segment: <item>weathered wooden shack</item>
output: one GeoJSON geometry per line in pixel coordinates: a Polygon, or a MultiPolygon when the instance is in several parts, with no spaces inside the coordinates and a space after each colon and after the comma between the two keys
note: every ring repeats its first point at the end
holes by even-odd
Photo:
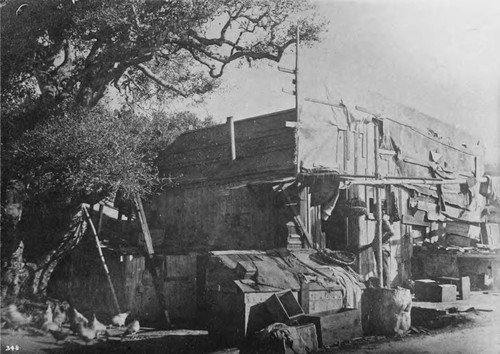
{"type": "MultiPolygon", "coordinates": [[[[409,108],[381,103],[369,109],[307,98],[301,102],[299,111],[292,109],[244,119],[228,119],[227,123],[187,132],[180,136],[159,155],[158,166],[162,176],[170,180],[170,187],[145,204],[145,212],[151,235],[167,307],[173,319],[193,319],[204,306],[207,274],[207,253],[215,251],[247,250],[262,251],[280,248],[294,249],[311,248],[349,251],[357,255],[354,268],[364,280],[378,275],[372,244],[377,228],[378,208],[388,215],[395,233],[391,240],[390,287],[402,284],[412,276],[412,248],[414,244],[444,235],[449,228],[461,229],[480,226],[485,199],[479,190],[482,174],[482,149],[473,138],[453,127],[409,108]]],[[[105,252],[113,282],[118,285],[122,307],[143,315],[161,312],[151,278],[144,266],[144,257],[140,250],[141,229],[137,227],[132,233],[136,250],[120,247],[109,247],[105,252]]],[[[59,277],[60,283],[69,284],[67,293],[84,298],[90,308],[99,296],[90,282],[75,275],[88,261],[72,258],[73,273],[66,273],[59,277]]],[[[111,308],[108,293],[105,307],[111,308]]],[[[92,284],[106,279],[101,275],[92,284]]]]}
{"type": "Polygon", "coordinates": [[[391,241],[391,285],[398,285],[410,277],[411,243],[444,232],[445,221],[479,223],[484,197],[476,193],[482,173],[482,151],[473,138],[453,127],[416,111],[402,106],[378,106],[383,110],[375,113],[359,107],[348,108],[342,104],[306,99],[301,106],[299,123],[295,109],[240,120],[185,133],[159,155],[158,164],[163,176],[171,179],[175,186],[151,202],[147,211],[150,227],[164,235],[165,250],[180,252],[204,252],[212,250],[253,249],[262,250],[279,247],[321,247],[358,252],[357,271],[366,278],[377,275],[373,251],[367,245],[371,244],[376,230],[376,192],[378,188],[383,211],[391,216],[395,235],[391,241]],[[366,205],[366,215],[357,214],[355,205],[362,209],[366,205]]]}

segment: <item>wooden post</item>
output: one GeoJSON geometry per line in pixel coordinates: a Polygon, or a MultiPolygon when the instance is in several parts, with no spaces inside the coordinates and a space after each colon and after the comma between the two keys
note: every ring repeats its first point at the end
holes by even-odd
{"type": "MultiPolygon", "coordinates": [[[[385,287],[383,276],[383,265],[382,238],[382,203],[380,195],[380,188],[375,186],[377,213],[377,223],[378,243],[378,250],[377,254],[378,260],[377,265],[379,278],[381,287],[385,287]]],[[[379,135],[378,120],[374,120],[374,150],[375,158],[374,162],[375,166],[375,175],[377,179],[380,179],[379,166],[379,135]]]]}
{"type": "Polygon", "coordinates": [[[296,52],[295,79],[295,102],[297,118],[297,125],[299,122],[299,102],[300,104],[299,97],[298,83],[299,65],[299,55],[300,33],[300,28],[298,23],[297,22],[296,33],[296,52]]]}
{"type": "Polygon", "coordinates": [[[118,313],[121,313],[121,311],[118,300],[116,294],[109,272],[108,268],[106,264],[104,256],[102,252],[101,245],[98,235],[91,218],[86,207],[84,205],[83,210],[86,217],[87,218],[96,242],[96,246],[103,266],[107,280],[111,290],[115,306],[118,313]]]}
{"type": "Polygon", "coordinates": [[[141,226],[143,233],[147,255],[146,262],[146,266],[150,272],[153,280],[153,284],[155,289],[160,306],[164,313],[166,324],[168,326],[170,326],[170,319],[169,314],[167,309],[166,300],[164,294],[162,290],[162,280],[159,275],[153,259],[154,251],[153,245],[150,233],[142,203],[140,198],[137,194],[134,199],[136,206],[138,216],[141,226]]]}
{"type": "Polygon", "coordinates": [[[299,86],[299,55],[300,33],[300,29],[299,24],[297,21],[296,34],[296,49],[295,58],[296,60],[294,73],[295,89],[295,98],[296,120],[297,124],[296,133],[296,148],[295,146],[296,152],[296,169],[297,173],[300,173],[300,163],[301,155],[300,157],[299,138],[300,116],[300,109],[299,86]]]}
{"type": "Polygon", "coordinates": [[[148,255],[151,256],[154,254],[154,250],[152,241],[149,229],[140,197],[136,196],[135,199],[136,207],[138,216],[141,226],[143,233],[146,249],[148,255]]]}
{"type": "Polygon", "coordinates": [[[230,117],[227,117],[227,124],[229,125],[230,133],[231,156],[231,159],[234,161],[236,158],[236,150],[235,137],[234,120],[232,116],[228,116],[230,117]]]}
{"type": "Polygon", "coordinates": [[[101,204],[99,206],[99,217],[98,221],[97,234],[99,235],[101,234],[103,218],[104,206],[105,205],[101,204]]]}

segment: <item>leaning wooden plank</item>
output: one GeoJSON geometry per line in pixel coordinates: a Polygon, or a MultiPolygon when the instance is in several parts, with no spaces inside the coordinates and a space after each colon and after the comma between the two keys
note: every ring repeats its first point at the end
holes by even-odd
{"type": "Polygon", "coordinates": [[[147,222],[142,204],[142,202],[140,198],[136,196],[135,201],[137,209],[137,212],[143,233],[146,249],[147,253],[151,256],[154,254],[154,250],[152,241],[151,236],[147,222]]]}
{"type": "Polygon", "coordinates": [[[84,205],[82,208],[85,215],[89,222],[93,234],[96,242],[96,246],[99,253],[100,258],[104,268],[106,277],[111,290],[115,306],[118,313],[121,313],[121,311],[116,294],[114,287],[112,283],[108,268],[101,248],[101,244],[97,233],[92,220],[87,209],[84,205]]]}
{"type": "Polygon", "coordinates": [[[136,205],[137,212],[143,233],[146,249],[148,256],[146,259],[146,266],[150,272],[152,277],[153,283],[157,296],[160,306],[163,310],[167,326],[171,325],[169,314],[167,308],[166,302],[165,295],[162,291],[163,286],[162,281],[159,275],[153,259],[154,251],[153,245],[150,233],[142,203],[142,202],[139,196],[135,196],[134,200],[136,205]]]}

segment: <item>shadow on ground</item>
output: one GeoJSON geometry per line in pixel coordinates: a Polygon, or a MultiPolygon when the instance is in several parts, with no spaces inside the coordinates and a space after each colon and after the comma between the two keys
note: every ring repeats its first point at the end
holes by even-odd
{"type": "Polygon", "coordinates": [[[92,344],[82,344],[69,341],[61,344],[61,348],[44,349],[43,352],[48,353],[183,353],[187,354],[194,353],[202,353],[205,351],[200,348],[207,348],[207,353],[210,346],[206,336],[167,336],[159,338],[149,338],[141,340],[125,340],[127,341],[113,340],[92,344]]]}

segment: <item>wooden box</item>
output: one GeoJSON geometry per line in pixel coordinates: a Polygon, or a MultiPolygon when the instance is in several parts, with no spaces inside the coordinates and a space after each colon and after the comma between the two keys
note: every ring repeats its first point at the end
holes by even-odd
{"type": "Polygon", "coordinates": [[[271,315],[271,317],[275,322],[279,322],[286,323],[290,320],[298,317],[304,314],[303,310],[299,303],[293,294],[291,290],[289,290],[282,292],[273,294],[265,303],[268,310],[271,315]]]}
{"type": "Polygon", "coordinates": [[[449,302],[456,301],[457,295],[457,289],[456,285],[450,284],[438,284],[429,288],[428,296],[429,296],[427,301],[436,302],[449,302]]]}
{"type": "Polygon", "coordinates": [[[315,313],[324,312],[322,311],[340,310],[343,306],[343,289],[340,287],[330,287],[326,288],[323,286],[316,283],[305,283],[301,285],[300,296],[300,302],[305,314],[315,313]]]}
{"type": "Polygon", "coordinates": [[[457,286],[458,292],[459,295],[462,300],[468,299],[470,296],[470,278],[467,276],[463,277],[458,277],[460,278],[452,277],[440,277],[436,279],[438,283],[445,284],[452,284],[457,286]]]}
{"type": "Polygon", "coordinates": [[[466,247],[471,247],[473,244],[473,239],[466,236],[451,234],[447,234],[446,237],[446,241],[449,246],[466,247]]]}
{"type": "Polygon", "coordinates": [[[341,341],[363,336],[363,333],[361,321],[361,310],[344,308],[340,310],[326,311],[313,314],[305,315],[300,318],[300,323],[312,323],[316,326],[316,330],[318,339],[318,344],[320,347],[325,346],[329,346],[341,341]]]}
{"type": "Polygon", "coordinates": [[[439,302],[448,302],[456,300],[457,293],[457,289],[456,285],[450,284],[439,284],[432,280],[426,279],[421,280],[415,280],[415,295],[418,301],[439,302]]]}
{"type": "Polygon", "coordinates": [[[479,237],[480,231],[480,227],[478,226],[457,222],[447,222],[446,225],[446,233],[465,237],[470,238],[478,239],[479,237]]]}

